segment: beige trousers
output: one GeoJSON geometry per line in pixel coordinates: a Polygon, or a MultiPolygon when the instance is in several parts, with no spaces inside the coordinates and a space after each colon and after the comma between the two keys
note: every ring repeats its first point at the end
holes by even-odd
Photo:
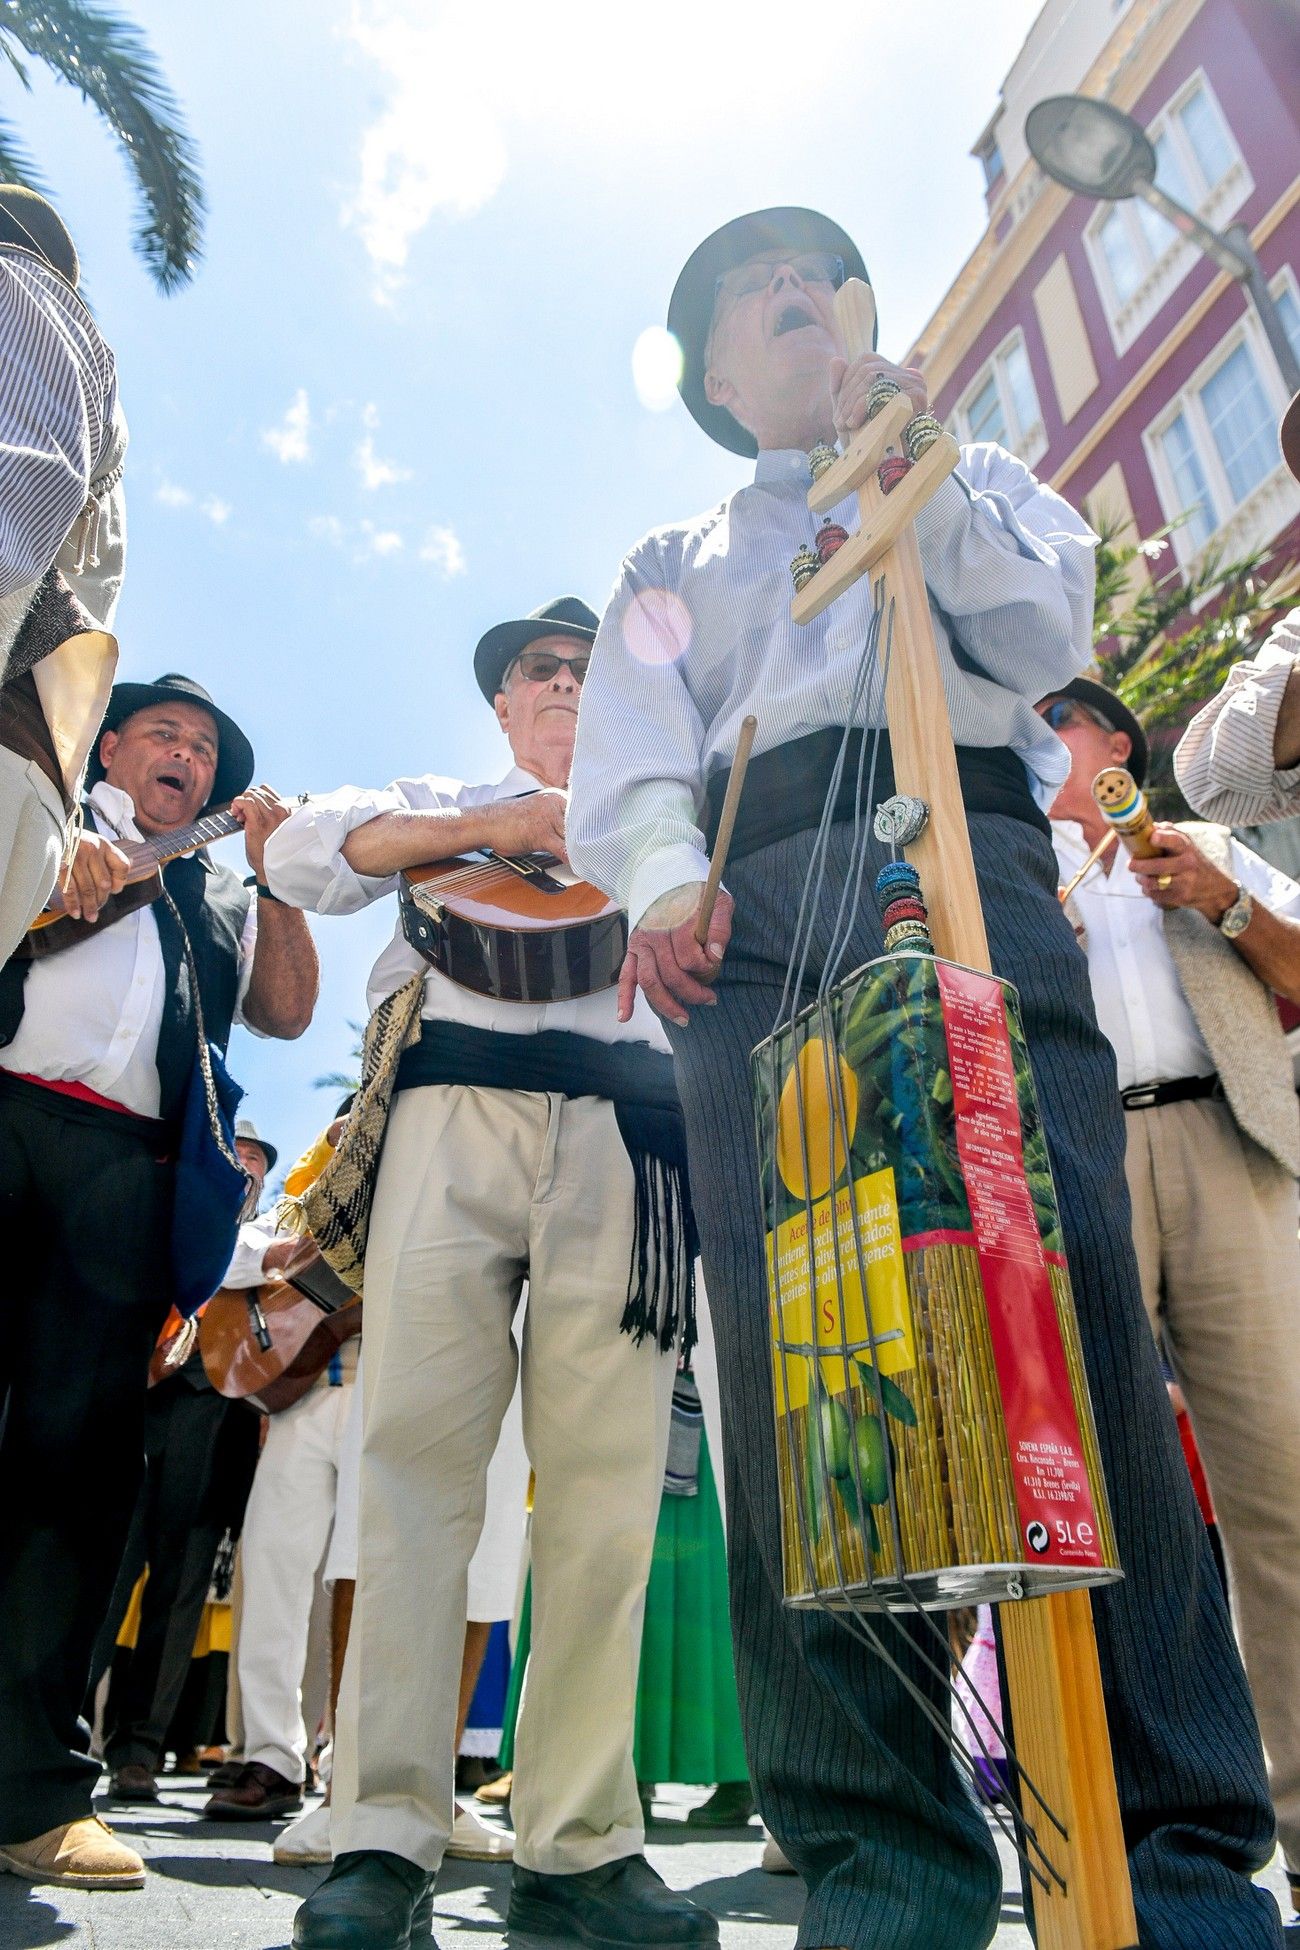
{"type": "Polygon", "coordinates": [[[620,1333],[632,1239],[633,1172],[608,1102],[501,1090],[436,1085],[399,1094],[389,1122],[368,1239],[358,1581],[336,1733],[332,1850],[387,1849],[433,1871],[440,1863],[453,1819],[453,1747],[470,1563],[484,1518],[486,1474],[520,1363],[511,1325],[525,1277],[530,1290],[521,1348],[524,1434],[536,1477],[532,1538],[532,1654],[517,1734],[512,1806],[518,1863],[544,1873],[576,1873],[641,1850],[645,1838],[631,1755],[645,1593],[662,1490],[675,1359],[620,1333]]]}
{"type": "Polygon", "coordinates": [[[1235,1623],[1258,1713],[1284,1854],[1291,1869],[1300,1869],[1300,1246],[1297,1242],[1297,1186],[1286,1171],[1240,1132],[1225,1104],[1198,1100],[1127,1113],[1127,1171],[1143,1296],[1154,1331],[1163,1338],[1188,1405],[1218,1515],[1229,1570],[1235,1623]]]}
{"type": "Polygon", "coordinates": [[[66,842],[66,818],[59,794],[35,763],[24,760],[5,747],[0,747],[0,963],[9,957],[53,891],[66,842]]]}

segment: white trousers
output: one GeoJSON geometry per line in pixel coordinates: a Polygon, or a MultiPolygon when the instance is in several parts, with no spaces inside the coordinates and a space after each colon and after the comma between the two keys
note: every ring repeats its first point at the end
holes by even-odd
{"type": "Polygon", "coordinates": [[[245,1760],[265,1764],[292,1781],[304,1780],[308,1735],[304,1722],[302,1686],[316,1578],[326,1551],[334,1518],[340,1449],[355,1382],[349,1377],[333,1388],[324,1375],[300,1401],[272,1417],[247,1507],[242,1538],[243,1594],[237,1656],[245,1760]]]}
{"type": "Polygon", "coordinates": [[[483,1523],[487,1473],[521,1360],[511,1328],[526,1277],[530,1299],[522,1346],[524,1434],[534,1469],[532,1658],[518,1725],[512,1805],[517,1863],[545,1873],[576,1873],[642,1850],[644,1832],[631,1753],[645,1593],[662,1489],[675,1360],[620,1333],[632,1243],[633,1173],[608,1102],[492,1089],[432,1086],[401,1093],[390,1118],[371,1220],[366,1268],[366,1359],[357,1592],[336,1733],[332,1842],[334,1852],[388,1849],[432,1871],[439,1865],[453,1819],[453,1745],[467,1605],[467,1570],[483,1523]]]}
{"type": "Polygon", "coordinates": [[[66,840],[66,821],[62,802],[54,787],[35,763],[24,760],[7,748],[0,746],[0,963],[9,957],[53,891],[66,840]]]}

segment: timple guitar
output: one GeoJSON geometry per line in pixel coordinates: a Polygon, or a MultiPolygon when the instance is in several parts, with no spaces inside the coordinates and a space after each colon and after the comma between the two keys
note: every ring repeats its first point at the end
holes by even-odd
{"type": "Polygon", "coordinates": [[[18,952],[31,958],[42,958],[74,945],[89,934],[158,899],[162,891],[161,868],[171,861],[242,830],[240,822],[227,808],[217,808],[192,823],[141,841],[114,840],[130,862],[126,885],[105,903],[95,924],[68,915],[62,887],[58,885],[47,904],[34,921],[18,952]]]}
{"type": "Polygon", "coordinates": [[[604,990],[616,983],[627,945],[626,917],[617,903],[546,854],[510,857],[489,853],[473,858],[454,858],[403,872],[400,896],[403,927],[408,941],[425,960],[460,986],[497,1000],[538,1003],[572,999],[604,990]]]}
{"type": "Polygon", "coordinates": [[[199,1327],[198,1344],[207,1376],[218,1393],[233,1399],[245,1399],[271,1415],[291,1406],[308,1391],[342,1343],[362,1331],[362,1305],[333,1277],[314,1246],[305,1241],[302,1260],[255,1289],[221,1289],[206,1305],[199,1327]]]}

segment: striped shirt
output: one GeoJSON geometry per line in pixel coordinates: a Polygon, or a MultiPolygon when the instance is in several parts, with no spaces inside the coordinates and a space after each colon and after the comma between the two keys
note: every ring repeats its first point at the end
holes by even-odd
{"type": "MultiPolygon", "coordinates": [[[[635,924],[659,895],[707,876],[707,861],[699,819],[707,777],[730,762],[743,716],[757,713],[757,753],[846,721],[873,604],[870,578],[864,578],[804,629],[790,622],[790,560],[816,533],[805,499],[810,480],[805,454],[770,450],[759,455],[755,481],[701,518],[651,532],[627,557],[598,635],[581,703],[568,826],[570,855],[576,870],[622,900],[635,924]]],[[[1004,449],[983,443],[963,449],[960,471],[939,488],[916,523],[954,736],[960,745],[1011,749],[1021,755],[1040,804],[1049,804],[1068,773],[1069,753],[1034,710],[1035,700],[1067,683],[1090,659],[1095,537],[1078,514],[1004,449]]],[[[859,718],[871,726],[884,722],[881,685],[874,684],[859,718]]],[[[832,513],[844,527],[856,527],[856,501],[851,497],[832,513]]]]}
{"type": "Polygon", "coordinates": [[[1174,753],[1174,769],[1179,786],[1191,806],[1205,818],[1230,827],[1264,823],[1300,814],[1300,766],[1281,772],[1274,767],[1274,738],[1284,690],[1300,655],[1300,607],[1279,621],[1254,659],[1233,666],[1220,692],[1193,718],[1174,753]]]}
{"type": "Polygon", "coordinates": [[[0,599],[40,580],[88,500],[91,481],[112,439],[112,416],[117,393],[114,358],[80,297],[53,271],[25,253],[0,250],[0,461],[0,599]]]}

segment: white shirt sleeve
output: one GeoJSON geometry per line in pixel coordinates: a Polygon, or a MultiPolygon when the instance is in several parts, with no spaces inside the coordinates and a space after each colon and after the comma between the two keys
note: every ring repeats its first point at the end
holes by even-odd
{"type": "Polygon", "coordinates": [[[238,1289],[253,1288],[263,1283],[263,1261],[265,1253],[277,1236],[275,1229],[268,1219],[255,1219],[244,1222],[240,1227],[233,1256],[222,1283],[226,1287],[238,1289]]]}
{"type": "Polygon", "coordinates": [[[1232,872],[1241,887],[1277,916],[1300,920],[1300,885],[1261,856],[1232,838],[1230,845],[1232,872]]]}
{"type": "Polygon", "coordinates": [[[627,558],[597,635],[581,701],[567,831],[570,859],[576,871],[621,902],[634,928],[652,902],[673,888],[708,878],[708,860],[698,814],[701,805],[704,728],[668,642],[662,660],[632,653],[628,643],[645,639],[647,623],[671,607],[675,583],[652,536],[627,558]],[[630,633],[624,626],[636,606],[640,628],[630,633]]]}
{"type": "Polygon", "coordinates": [[[356,912],[394,890],[398,876],[374,877],[355,874],[341,852],[350,833],[384,813],[442,808],[451,809],[484,799],[483,791],[446,779],[429,777],[420,779],[401,779],[382,789],[340,788],[330,793],[312,796],[272,833],[264,853],[265,880],[274,895],[291,905],[330,916],[356,912]]]}
{"type": "Polygon", "coordinates": [[[1096,537],[1079,513],[1000,446],[984,443],[962,448],[961,465],[920,511],[915,526],[927,587],[948,623],[952,638],[990,679],[1033,702],[1072,680],[1091,659],[1096,537]]]}
{"type": "Polygon", "coordinates": [[[1300,813],[1300,767],[1283,771],[1275,770],[1273,748],[1278,716],[1286,685],[1300,657],[1300,607],[1279,621],[1254,659],[1234,664],[1220,692],[1194,717],[1175,750],[1173,762],[1178,785],[1190,804],[1204,817],[1231,826],[1271,821],[1300,813]]]}
{"type": "Polygon", "coordinates": [[[94,468],[107,437],[117,390],[113,358],[79,299],[41,266],[0,253],[0,361],[6,378],[0,392],[0,597],[9,595],[45,574],[87,499],[94,468]]]}

